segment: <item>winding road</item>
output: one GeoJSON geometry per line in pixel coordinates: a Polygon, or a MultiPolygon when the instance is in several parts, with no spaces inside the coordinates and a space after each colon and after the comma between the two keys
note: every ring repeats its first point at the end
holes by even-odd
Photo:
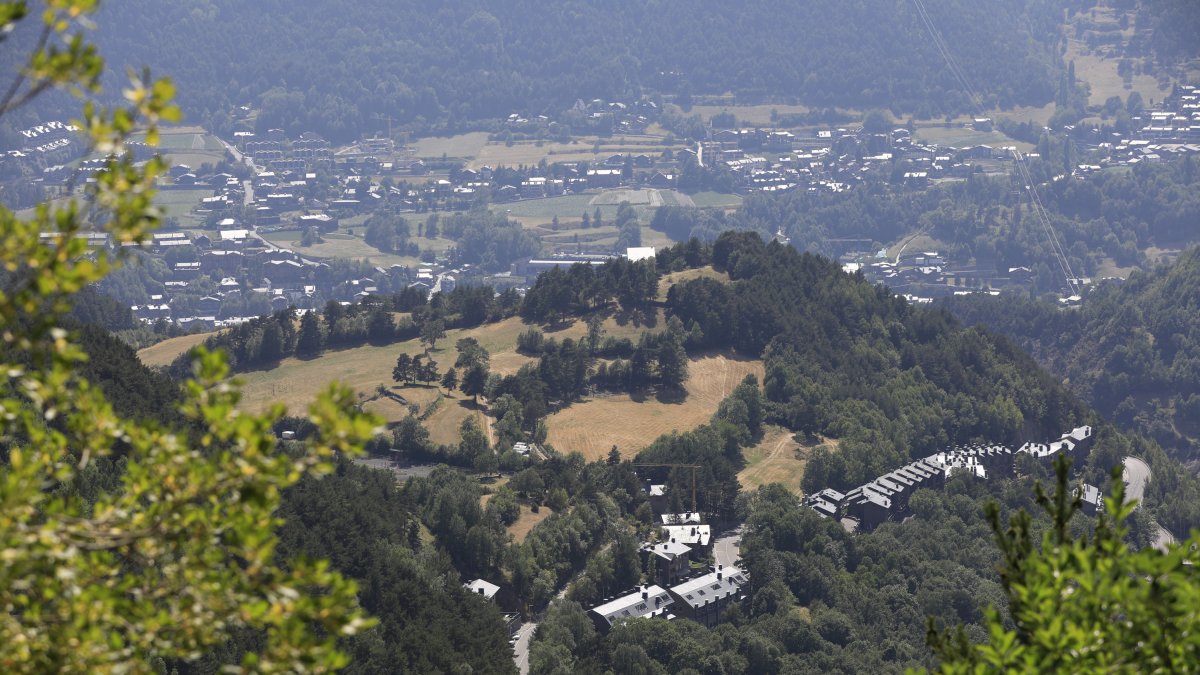
{"type": "MultiPolygon", "coordinates": [[[[1124,457],[1123,462],[1123,480],[1127,487],[1126,494],[1126,500],[1137,500],[1140,506],[1143,500],[1146,485],[1152,477],[1150,468],[1143,460],[1132,457],[1124,457]]],[[[1157,523],[1154,523],[1156,530],[1156,535],[1152,545],[1156,550],[1165,551],[1169,545],[1176,543],[1174,535],[1157,523]]]]}

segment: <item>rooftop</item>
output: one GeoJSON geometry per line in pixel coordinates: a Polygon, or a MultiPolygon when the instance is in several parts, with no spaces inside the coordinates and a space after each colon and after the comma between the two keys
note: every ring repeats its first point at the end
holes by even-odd
{"type": "Polygon", "coordinates": [[[671,588],[670,592],[681,601],[693,607],[698,607],[715,600],[737,594],[748,579],[746,575],[742,570],[732,567],[726,570],[715,571],[680,584],[671,588]]]}
{"type": "Polygon", "coordinates": [[[590,610],[601,616],[610,624],[623,619],[656,616],[662,614],[674,601],[668,592],[659,586],[652,585],[612,600],[590,610]]]}

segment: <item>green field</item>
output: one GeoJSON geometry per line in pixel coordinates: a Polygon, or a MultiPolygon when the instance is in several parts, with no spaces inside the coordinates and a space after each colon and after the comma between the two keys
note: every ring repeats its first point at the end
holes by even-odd
{"type": "Polygon", "coordinates": [[[207,189],[189,190],[159,190],[155,195],[154,200],[155,204],[163,208],[165,212],[165,217],[173,217],[181,219],[194,218],[191,214],[193,208],[197,206],[202,198],[213,196],[213,190],[207,189]]]}
{"type": "MultiPolygon", "coordinates": [[[[324,242],[307,247],[299,246],[303,233],[298,230],[286,230],[263,234],[265,239],[278,246],[292,250],[307,257],[318,258],[342,258],[364,261],[376,266],[389,266],[395,264],[415,266],[420,264],[419,258],[412,256],[403,256],[384,253],[366,243],[360,236],[346,233],[355,228],[349,228],[342,232],[322,234],[324,242]]],[[[432,249],[440,253],[453,246],[453,241],[445,239],[430,239],[422,237],[411,238],[422,250],[432,249]]]]}
{"type": "Polygon", "coordinates": [[[981,145],[988,145],[994,147],[1003,147],[1012,146],[1024,151],[1032,149],[1035,145],[1012,139],[998,131],[988,132],[982,132],[956,125],[948,128],[941,124],[926,126],[918,126],[915,132],[915,136],[925,142],[942,146],[961,148],[966,148],[981,145]]]}
{"type": "Polygon", "coordinates": [[[738,195],[713,192],[699,192],[689,196],[696,207],[705,208],[726,208],[737,207],[741,205],[743,201],[742,197],[738,195]]]}
{"type": "Polygon", "coordinates": [[[437,159],[443,156],[470,159],[477,157],[487,141],[488,132],[472,132],[448,137],[430,137],[417,140],[413,145],[416,156],[420,157],[437,159]]]}
{"type": "Polygon", "coordinates": [[[705,120],[709,120],[715,115],[723,113],[732,113],[741,124],[764,126],[773,126],[772,114],[785,115],[804,113],[808,112],[809,107],[801,105],[773,104],[764,104],[762,105],[696,105],[691,109],[690,114],[698,114],[705,120]]]}

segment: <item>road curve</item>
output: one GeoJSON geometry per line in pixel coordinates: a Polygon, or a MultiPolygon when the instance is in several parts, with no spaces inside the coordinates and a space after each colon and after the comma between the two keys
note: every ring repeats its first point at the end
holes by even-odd
{"type": "MultiPolygon", "coordinates": [[[[1124,457],[1123,462],[1123,480],[1126,485],[1126,501],[1137,500],[1139,508],[1144,499],[1145,487],[1152,476],[1150,468],[1143,460],[1133,457],[1124,457]]],[[[1171,545],[1177,542],[1173,534],[1155,522],[1156,533],[1152,545],[1157,550],[1164,551],[1171,545]]]]}

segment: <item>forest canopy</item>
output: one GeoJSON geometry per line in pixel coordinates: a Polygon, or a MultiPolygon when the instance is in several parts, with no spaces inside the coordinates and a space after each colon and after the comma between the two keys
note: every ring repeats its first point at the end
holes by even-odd
{"type": "MultiPolygon", "coordinates": [[[[737,3],[621,0],[556,3],[480,0],[441,4],[363,0],[352,2],[261,0],[257,2],[128,0],[106,5],[97,18],[99,39],[119,73],[125,64],[147,64],[173,74],[188,118],[219,130],[229,123],[228,112],[238,105],[261,106],[256,125],[296,132],[309,129],[343,141],[370,129],[387,130],[383,115],[417,130],[453,130],[515,111],[556,112],[581,99],[621,99],[650,89],[686,100],[694,94],[731,92],[746,102],[792,101],[812,106],[883,107],[930,117],[970,110],[969,101],[940,57],[914,5],[876,0],[834,3],[789,3],[786,11],[766,0],[737,3]]],[[[1055,44],[1062,12],[1057,2],[931,0],[925,4],[933,21],[990,106],[1042,105],[1052,99],[1061,63],[1055,44]]]]}

